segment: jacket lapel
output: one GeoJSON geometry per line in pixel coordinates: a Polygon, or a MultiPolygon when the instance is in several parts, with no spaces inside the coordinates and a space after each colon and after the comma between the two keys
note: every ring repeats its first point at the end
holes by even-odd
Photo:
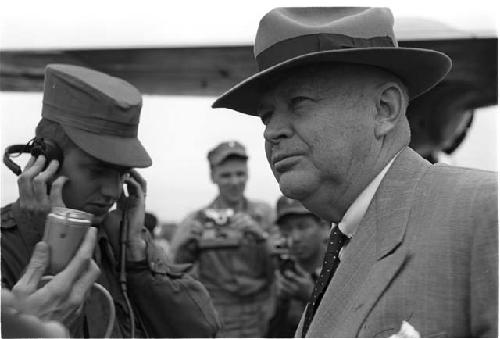
{"type": "Polygon", "coordinates": [[[416,185],[428,164],[411,150],[407,148],[400,153],[382,181],[355,235],[343,253],[342,260],[322,299],[307,335],[309,337],[352,337],[356,336],[368,314],[382,294],[387,286],[405,262],[407,254],[403,248],[399,248],[404,238],[414,190],[416,185]]]}

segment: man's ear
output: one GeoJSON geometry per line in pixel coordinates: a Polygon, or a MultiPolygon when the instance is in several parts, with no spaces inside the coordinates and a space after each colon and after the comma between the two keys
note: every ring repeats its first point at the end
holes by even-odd
{"type": "Polygon", "coordinates": [[[405,114],[406,106],[406,96],[400,85],[395,82],[388,82],[378,87],[377,106],[377,110],[374,133],[376,138],[379,139],[388,134],[396,125],[401,117],[405,114]]]}

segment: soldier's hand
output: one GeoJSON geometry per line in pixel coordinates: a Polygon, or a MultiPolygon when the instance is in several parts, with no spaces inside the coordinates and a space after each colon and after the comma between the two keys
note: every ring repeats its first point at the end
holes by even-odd
{"type": "Polygon", "coordinates": [[[243,234],[247,233],[252,235],[258,239],[265,239],[265,233],[262,229],[260,225],[249,215],[245,213],[236,213],[231,219],[231,226],[240,230],[243,234]]]}
{"type": "Polygon", "coordinates": [[[198,240],[201,238],[204,231],[204,227],[202,223],[197,220],[192,219],[188,226],[189,227],[189,231],[188,238],[191,239],[198,240]]]}
{"type": "Polygon", "coordinates": [[[312,294],[314,287],[314,282],[310,275],[303,269],[299,265],[295,265],[295,271],[286,270],[282,275],[280,273],[280,283],[283,287],[282,288],[288,295],[292,296],[297,299],[307,302],[312,294]]]}
{"type": "Polygon", "coordinates": [[[55,321],[44,321],[33,315],[26,314],[21,312],[17,309],[17,300],[12,292],[2,287],[1,294],[1,301],[2,305],[1,309],[2,329],[2,335],[6,338],[30,338],[34,337],[47,338],[69,338],[70,335],[67,329],[61,324],[55,321]]]}
{"type": "Polygon", "coordinates": [[[59,167],[59,160],[52,160],[44,171],[43,169],[47,160],[43,154],[36,158],[32,156],[28,162],[25,168],[17,180],[20,198],[20,206],[23,212],[35,216],[45,216],[54,207],[65,207],[62,197],[62,190],[67,178],[62,175],[52,182],[59,167]],[[49,185],[51,186],[49,194],[49,185]]]}
{"type": "Polygon", "coordinates": [[[125,211],[128,227],[128,244],[127,259],[131,261],[140,261],[146,259],[146,243],[143,232],[147,232],[144,226],[145,214],[145,201],[147,190],[147,184],[144,178],[135,170],[131,170],[129,175],[124,178],[124,182],[127,186],[128,196],[123,192],[117,203],[117,209],[111,212],[106,218],[103,223],[104,228],[113,246],[115,253],[119,253],[120,229],[120,222],[125,211]]]}
{"type": "Polygon", "coordinates": [[[42,287],[38,287],[49,262],[49,249],[47,243],[41,241],[36,245],[32,256],[24,274],[16,284],[11,291],[16,300],[15,308],[20,312],[35,316],[44,321],[58,321],[69,327],[78,316],[87,293],[101,272],[96,263],[92,260],[96,239],[96,229],[91,227],[87,233],[78,251],[65,269],[56,275],[42,287]]]}

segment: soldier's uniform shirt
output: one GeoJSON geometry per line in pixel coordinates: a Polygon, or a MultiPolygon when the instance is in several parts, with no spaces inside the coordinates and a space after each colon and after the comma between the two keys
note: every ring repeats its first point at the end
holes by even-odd
{"type": "MultiPolygon", "coordinates": [[[[274,311],[275,304],[274,275],[274,267],[271,255],[271,249],[267,241],[243,237],[240,247],[232,248],[222,248],[199,251],[191,246],[190,230],[196,223],[200,223],[201,209],[189,215],[179,226],[172,244],[175,260],[179,263],[195,262],[195,274],[208,290],[221,319],[223,327],[219,335],[225,337],[263,337],[267,328],[267,324],[274,311]]],[[[268,204],[245,199],[236,212],[246,213],[256,221],[264,231],[270,231],[274,226],[274,212],[268,204]]],[[[227,207],[217,198],[205,208],[218,209],[227,207]]]]}

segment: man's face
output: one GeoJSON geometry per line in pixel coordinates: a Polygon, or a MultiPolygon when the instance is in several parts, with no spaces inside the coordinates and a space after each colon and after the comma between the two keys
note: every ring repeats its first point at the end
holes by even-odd
{"type": "Polygon", "coordinates": [[[307,260],[312,258],[319,254],[323,251],[325,239],[328,237],[328,226],[309,214],[291,214],[285,216],[280,219],[279,224],[280,231],[283,236],[289,238],[291,242],[291,253],[299,260],[307,260]]]}
{"type": "Polygon", "coordinates": [[[247,161],[243,159],[227,159],[220,164],[212,168],[211,175],[212,180],[218,187],[220,196],[225,200],[229,202],[236,203],[240,201],[243,197],[248,177],[248,172],[247,161]]]}
{"type": "Polygon", "coordinates": [[[122,168],[111,165],[92,157],[78,148],[74,147],[65,152],[62,169],[58,174],[68,177],[69,180],[65,183],[63,190],[63,200],[68,208],[76,209],[91,213],[95,216],[94,222],[99,223],[103,220],[109,210],[121,195],[123,186],[123,175],[128,172],[129,168],[122,168]]]}
{"type": "Polygon", "coordinates": [[[363,171],[366,159],[372,145],[375,107],[363,90],[367,86],[353,66],[334,68],[302,69],[276,82],[274,86],[261,97],[259,115],[266,127],[264,132],[266,155],[274,175],[279,183],[281,191],[288,197],[303,201],[323,188],[333,193],[330,203],[338,203],[363,171]]]}

